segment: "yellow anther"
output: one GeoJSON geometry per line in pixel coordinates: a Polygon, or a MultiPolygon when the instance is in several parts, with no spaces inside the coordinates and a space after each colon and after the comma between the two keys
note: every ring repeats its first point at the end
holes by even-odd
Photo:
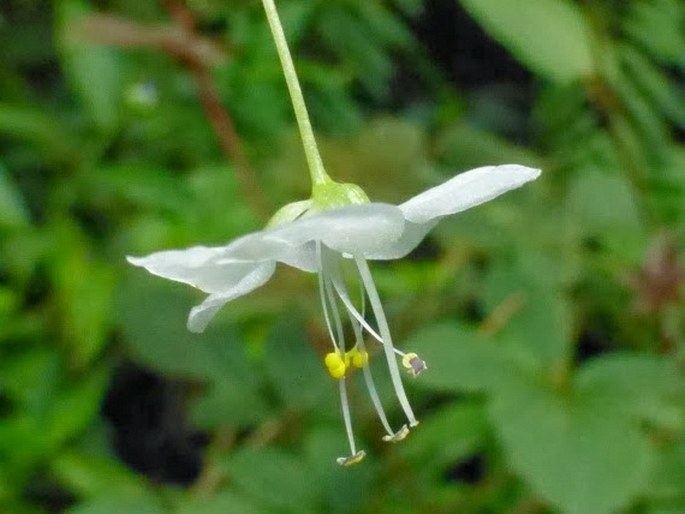
{"type": "Polygon", "coordinates": [[[346,370],[347,368],[344,363],[336,367],[332,368],[328,368],[329,375],[333,378],[338,379],[339,379],[345,376],[346,370]]]}
{"type": "Polygon", "coordinates": [[[331,369],[339,366],[344,363],[342,357],[339,352],[330,352],[324,357],[324,362],[327,368],[331,369]]]}
{"type": "Polygon", "coordinates": [[[346,353],[346,357],[348,358],[352,365],[358,368],[364,367],[368,362],[369,357],[367,352],[358,350],[356,346],[353,349],[346,353]]]}
{"type": "Polygon", "coordinates": [[[324,362],[331,377],[338,379],[344,377],[349,367],[353,366],[357,368],[363,368],[368,362],[368,353],[365,351],[359,351],[356,346],[349,351],[343,354],[338,351],[329,353],[324,357],[324,362]]]}
{"type": "Polygon", "coordinates": [[[346,361],[340,353],[336,352],[332,352],[325,355],[324,362],[331,377],[337,379],[344,377],[347,369],[346,361]]]}

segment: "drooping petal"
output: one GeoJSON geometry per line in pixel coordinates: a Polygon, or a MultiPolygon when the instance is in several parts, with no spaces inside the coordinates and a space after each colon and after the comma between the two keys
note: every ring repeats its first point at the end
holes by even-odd
{"type": "Polygon", "coordinates": [[[276,264],[272,261],[268,261],[260,264],[253,265],[253,270],[246,274],[236,283],[230,288],[218,293],[211,294],[199,305],[192,308],[188,317],[187,326],[191,332],[203,332],[209,322],[222,307],[227,303],[250,292],[266,283],[274,273],[276,264]]]}
{"type": "Polygon", "coordinates": [[[168,279],[188,284],[210,294],[219,293],[231,287],[254,269],[256,263],[272,261],[279,261],[308,272],[315,272],[318,268],[313,244],[294,247],[284,242],[264,239],[261,232],[254,232],[241,237],[224,246],[216,247],[197,246],[181,250],[170,250],[157,252],[143,257],[127,257],[128,262],[136,266],[143,267],[153,274],[168,279]]]}
{"type": "Polygon", "coordinates": [[[171,250],[157,252],[144,257],[127,257],[128,262],[136,266],[143,267],[153,274],[161,277],[191,285],[209,293],[220,292],[238,281],[255,267],[252,262],[218,263],[221,256],[226,247],[212,247],[197,246],[182,250],[171,250]]]}
{"type": "Polygon", "coordinates": [[[406,219],[411,222],[419,224],[428,222],[436,218],[457,213],[490,200],[508,191],[519,187],[537,178],[540,174],[541,170],[518,165],[502,165],[500,166],[488,166],[475,169],[462,173],[442,184],[432,188],[416,196],[399,206],[406,219]]]}
{"type": "Polygon", "coordinates": [[[264,232],[264,240],[283,242],[296,248],[313,241],[320,241],[328,247],[343,253],[360,255],[379,250],[401,237],[404,226],[404,216],[397,206],[378,203],[355,205],[318,213],[264,232]]]}

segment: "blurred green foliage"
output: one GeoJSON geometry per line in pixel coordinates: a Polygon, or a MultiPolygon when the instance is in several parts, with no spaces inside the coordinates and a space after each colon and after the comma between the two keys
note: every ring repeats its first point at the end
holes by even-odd
{"type": "MultiPolygon", "coordinates": [[[[335,391],[319,359],[327,346],[313,278],[283,268],[271,284],[226,308],[205,335],[188,334],[184,319],[197,294],[128,268],[123,256],[194,244],[219,244],[260,227],[268,210],[307,195],[307,176],[275,50],[257,0],[187,0],[196,26],[183,28],[171,15],[178,2],[3,0],[0,15],[0,513],[140,514],[287,513],[443,513],[675,514],[685,512],[685,344],[681,290],[685,211],[685,4],[679,0],[579,1],[561,0],[290,0],[279,4],[330,174],[359,184],[377,200],[396,202],[473,165],[515,162],[544,168],[536,184],[441,224],[412,259],[373,266],[399,345],[420,352],[430,369],[409,386],[422,423],[402,445],[383,445],[372,408],[361,393],[352,395],[355,423],[369,457],[357,467],[341,469],[333,462],[346,445],[335,391]],[[223,152],[206,101],[213,88],[235,125],[250,168],[223,152]],[[197,69],[211,77],[209,91],[197,69]],[[246,176],[260,187],[246,190],[246,176]]],[[[392,398],[391,384],[381,383],[381,396],[392,398]]]]}

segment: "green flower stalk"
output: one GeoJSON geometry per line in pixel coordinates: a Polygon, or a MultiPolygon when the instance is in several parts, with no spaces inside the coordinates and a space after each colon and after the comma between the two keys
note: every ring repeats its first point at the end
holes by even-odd
{"type": "Polygon", "coordinates": [[[312,196],[309,204],[297,203],[297,207],[293,208],[288,205],[283,208],[286,212],[279,211],[269,223],[270,227],[285,222],[292,221],[297,218],[290,218],[286,213],[291,214],[297,212],[298,217],[307,212],[318,212],[328,209],[369,202],[369,198],[360,187],[354,184],[339,183],[330,178],[325,169],[316,141],[299,81],[277,10],[273,0],[262,0],[263,5],[279,57],[296,118],[309,170],[312,186],[312,196]]]}
{"type": "Polygon", "coordinates": [[[263,0],[262,2],[277,50],[295,114],[305,153],[313,187],[325,184],[332,181],[326,172],[319,152],[300,85],[298,78],[276,7],[273,0],[263,0]]]}

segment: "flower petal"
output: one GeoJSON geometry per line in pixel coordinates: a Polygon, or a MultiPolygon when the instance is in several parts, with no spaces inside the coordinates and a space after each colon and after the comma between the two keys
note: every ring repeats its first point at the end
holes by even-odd
{"type": "Polygon", "coordinates": [[[271,260],[281,262],[293,267],[309,272],[314,272],[318,270],[318,261],[316,257],[315,247],[313,243],[295,247],[288,242],[264,237],[271,231],[262,231],[253,233],[238,239],[228,246],[217,261],[217,264],[229,264],[233,262],[249,261],[256,262],[271,260]]]}
{"type": "Polygon", "coordinates": [[[355,205],[321,212],[275,228],[264,232],[264,239],[285,243],[294,247],[299,247],[313,241],[320,241],[328,247],[343,253],[362,254],[379,250],[401,237],[404,227],[404,216],[398,208],[392,205],[377,203],[355,205]]]}
{"type": "Polygon", "coordinates": [[[415,249],[438,222],[439,220],[435,219],[425,223],[413,223],[409,221],[405,221],[405,229],[400,238],[384,247],[372,252],[368,252],[364,254],[365,258],[369,260],[388,260],[399,259],[405,256],[415,249]]]}
{"type": "Polygon", "coordinates": [[[143,267],[153,274],[161,277],[191,285],[209,293],[220,292],[231,286],[254,268],[254,264],[250,262],[234,262],[227,264],[217,262],[226,249],[225,247],[211,247],[197,246],[182,250],[172,250],[157,252],[144,257],[127,257],[128,262],[134,265],[143,267]]]}
{"type": "Polygon", "coordinates": [[[222,307],[228,302],[233,300],[250,292],[266,283],[274,273],[276,264],[272,261],[252,266],[253,270],[245,275],[242,279],[227,290],[209,295],[203,302],[203,303],[192,308],[188,317],[187,326],[190,331],[198,333],[204,331],[207,325],[217,312],[222,307]]]}
{"type": "Polygon", "coordinates": [[[426,191],[416,196],[399,206],[406,219],[414,223],[424,223],[439,217],[457,213],[490,200],[508,191],[519,187],[537,178],[540,174],[540,170],[518,165],[503,165],[499,166],[488,166],[475,169],[462,173],[442,184],[426,191]]]}
{"type": "Polygon", "coordinates": [[[182,250],[170,250],[158,252],[142,257],[127,257],[128,262],[146,269],[152,274],[175,281],[185,283],[209,293],[220,293],[231,287],[254,269],[256,264],[269,261],[279,261],[308,272],[313,272],[319,269],[313,245],[299,247],[295,248],[284,242],[265,240],[259,231],[241,237],[222,247],[213,247],[197,246],[182,250]]]}

